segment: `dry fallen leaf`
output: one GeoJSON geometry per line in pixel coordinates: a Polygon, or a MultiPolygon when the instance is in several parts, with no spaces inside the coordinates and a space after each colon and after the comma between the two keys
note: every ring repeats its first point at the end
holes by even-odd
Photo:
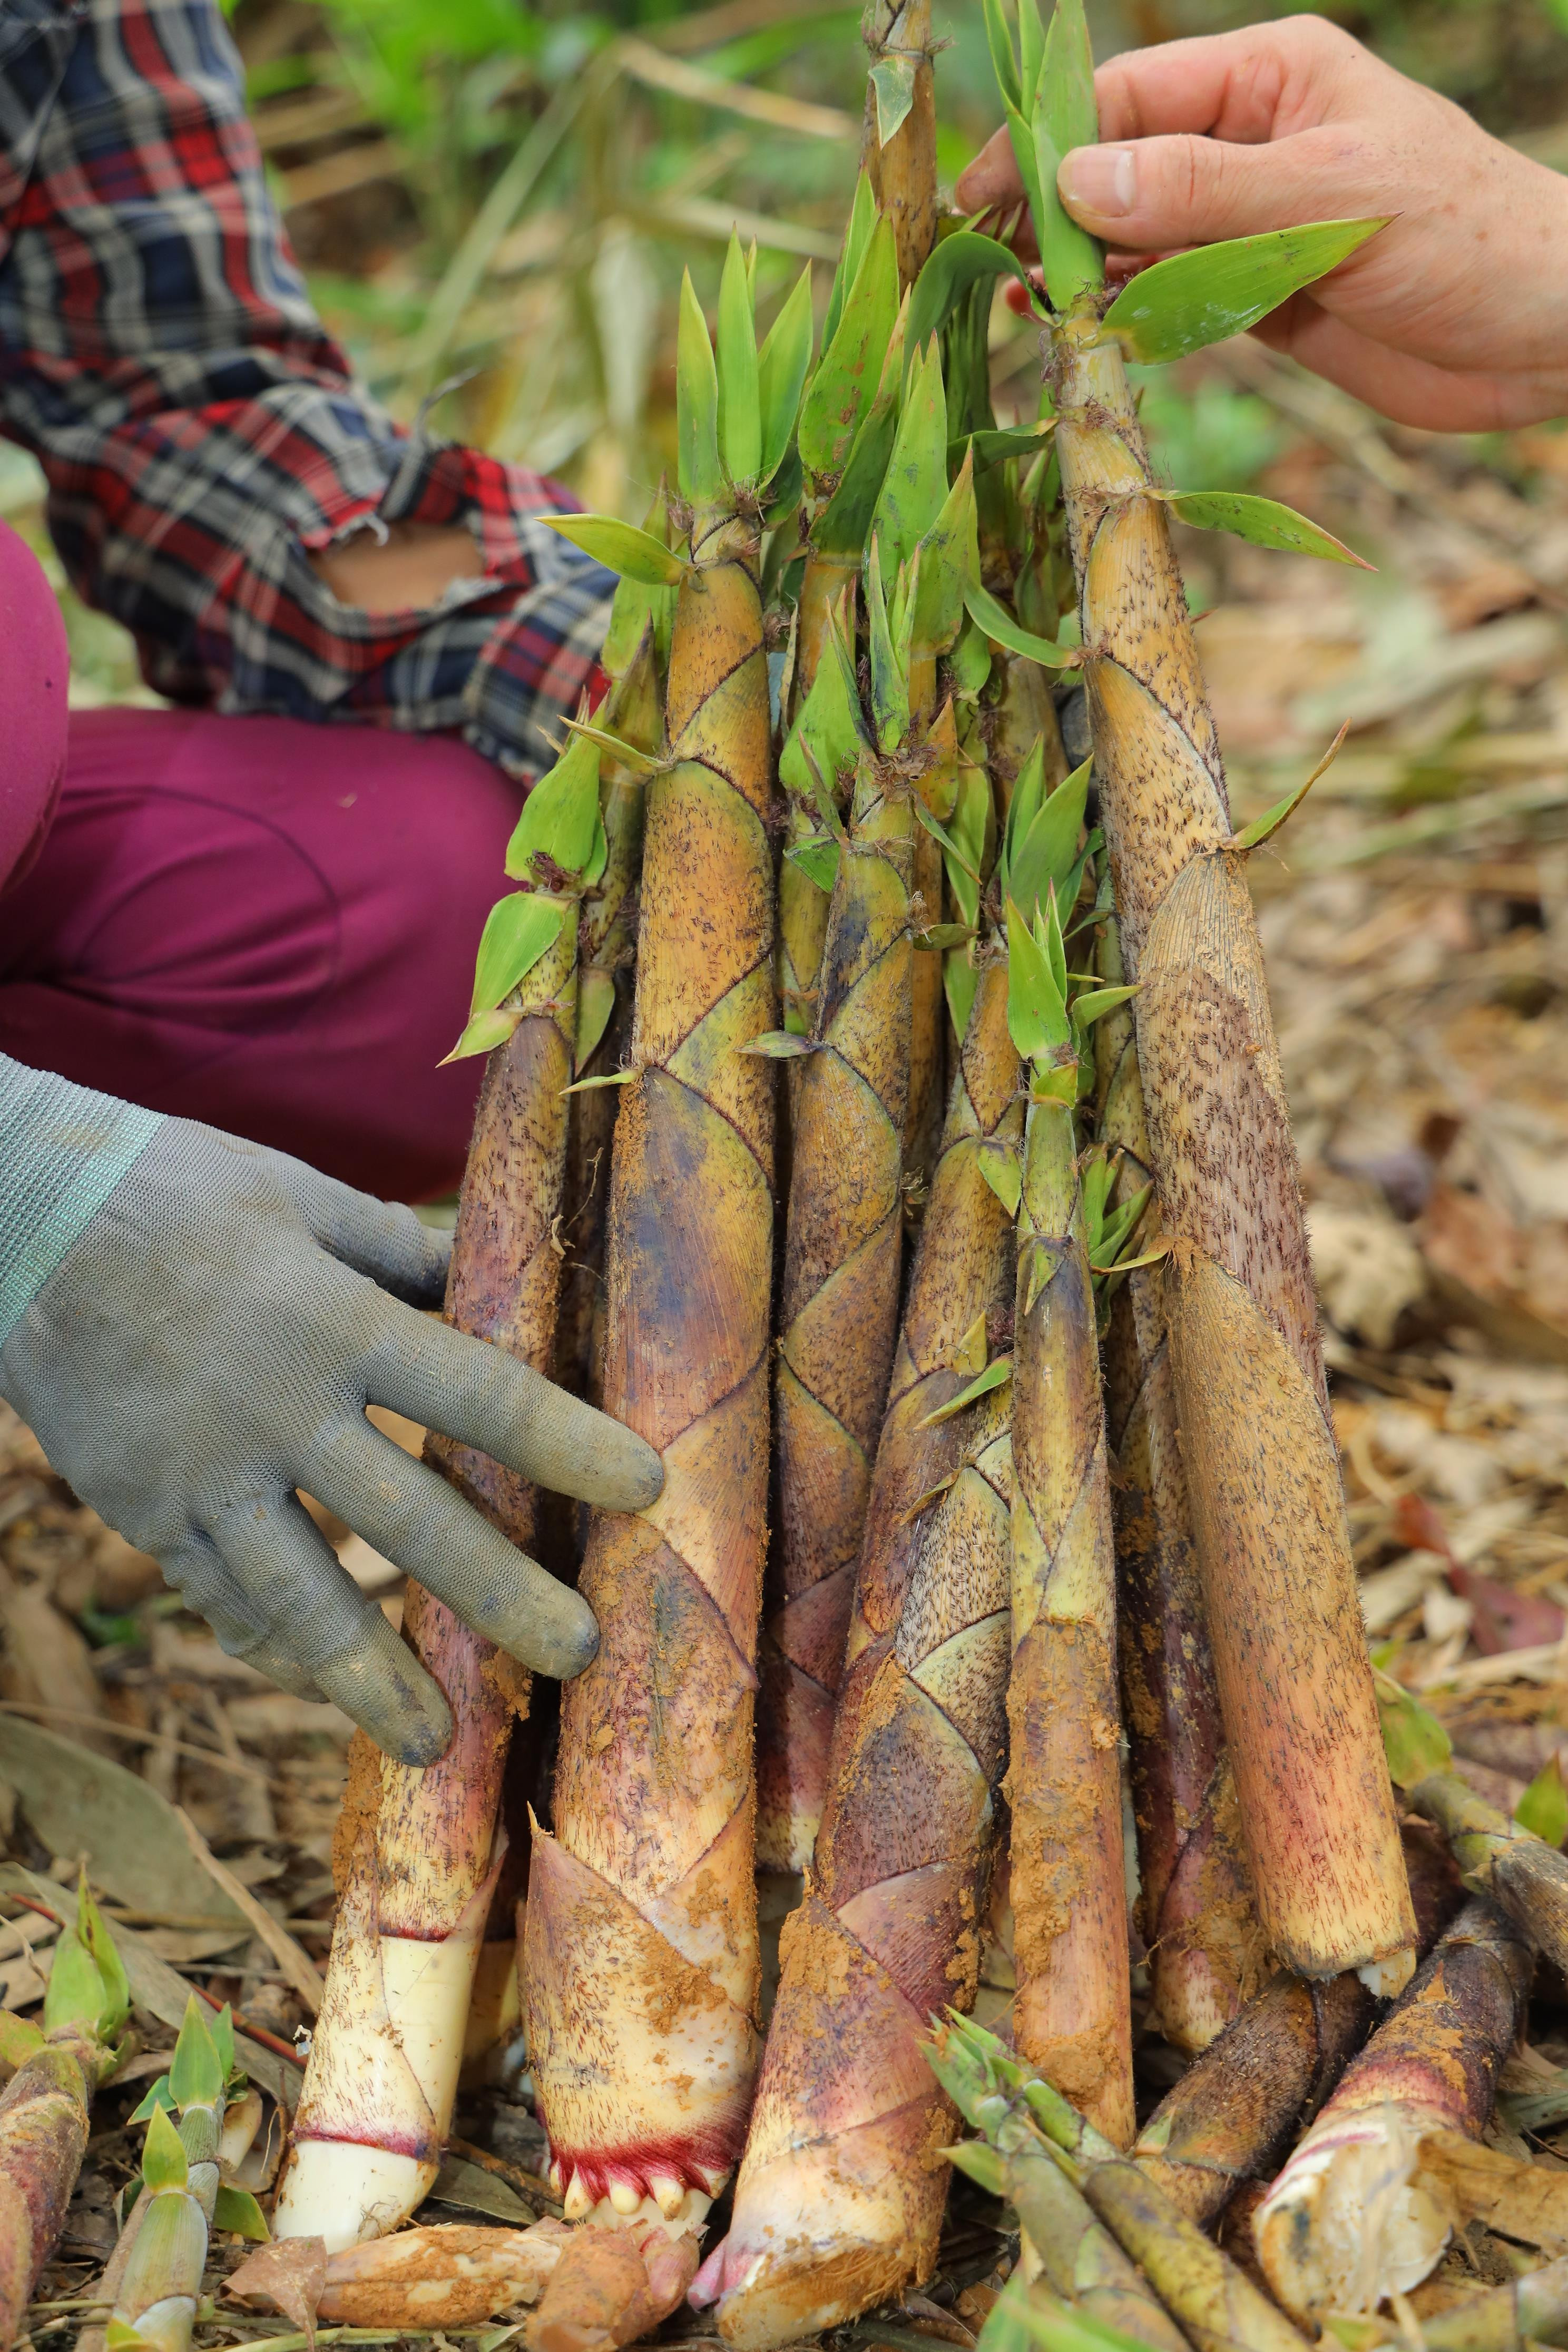
{"type": "Polygon", "coordinates": [[[1568,2168],[1558,2169],[1477,2144],[1458,2132],[1426,2134],[1421,2144],[1417,2168],[1425,2186],[1448,2201],[1457,2225],[1479,2218],[1505,2237],[1516,2239],[1556,2256],[1568,2252],[1568,2168]]]}
{"type": "Polygon", "coordinates": [[[418,2227],[331,2255],[326,2265],[324,2288],[318,2307],[321,2321],[387,2328],[441,2328],[477,2324],[517,2305],[533,2305],[574,2233],[563,2223],[547,2219],[522,2230],[455,2223],[418,2227]]]}
{"type": "Polygon", "coordinates": [[[314,2352],[317,2315],[327,2280],[328,2262],[323,2240],[318,2237],[278,2239],[258,2248],[230,2275],[224,2285],[226,2294],[247,2304],[258,2300],[270,2304],[305,2335],[310,2352],[314,2352]]]}

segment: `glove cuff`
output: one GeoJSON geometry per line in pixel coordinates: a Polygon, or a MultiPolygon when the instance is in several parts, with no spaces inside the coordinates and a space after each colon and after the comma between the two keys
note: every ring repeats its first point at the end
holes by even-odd
{"type": "Polygon", "coordinates": [[[4,1345],[33,1298],[106,1201],[110,1193],[165,1123],[164,1117],[0,1056],[0,1348],[4,1345]]]}

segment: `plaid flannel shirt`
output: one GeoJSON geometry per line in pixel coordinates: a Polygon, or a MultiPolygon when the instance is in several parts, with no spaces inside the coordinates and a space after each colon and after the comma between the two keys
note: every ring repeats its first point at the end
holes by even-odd
{"type": "Polygon", "coordinates": [[[539,521],[574,502],[544,477],[397,426],[360,384],[314,313],[268,192],[245,106],[240,63],[214,0],[0,0],[0,430],[38,455],[49,480],[48,526],[78,592],[132,632],[149,684],[177,701],[417,730],[453,730],[521,775],[549,762],[546,739],[595,670],[614,581],[539,521]],[[306,557],[352,531],[405,519],[469,527],[483,552],[485,576],[455,583],[436,607],[380,616],[340,605],[306,557]]]}

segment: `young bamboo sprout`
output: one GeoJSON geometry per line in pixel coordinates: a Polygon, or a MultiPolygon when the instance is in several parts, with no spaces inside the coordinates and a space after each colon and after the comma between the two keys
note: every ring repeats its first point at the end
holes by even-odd
{"type": "MultiPolygon", "coordinates": [[[[1058,2152],[1067,2176],[1132,2262],[1196,2352],[1303,2352],[1304,2339],[1260,2290],[1127,2158],[1053,2088],[1018,2063],[998,2040],[967,2020],[953,2018],[939,2031],[929,2061],[966,2121],[993,2147],[1007,2116],[1026,2118],[1058,2152]]],[[[967,2143],[962,2163],[973,2169],[967,2143]]]]}
{"type": "MultiPolygon", "coordinates": [[[[445,1692],[456,1726],[447,1753],[425,1771],[398,1765],[357,1742],[339,1839],[347,1876],[334,1926],[328,1977],[274,2220],[279,2236],[322,2236],[330,2252],[382,2234],[410,2216],[434,2181],[456,2095],[472,1985],[494,1883],[497,1810],[514,1709],[527,1710],[527,1679],[423,1588],[410,1585],[403,1631],[445,1692]]],[[[458,1051],[490,1050],[459,1205],[446,1309],[447,1319],[546,1370],[551,1361],[561,1261],[552,1233],[560,1201],[576,1026],[578,904],[607,863],[596,743],[579,735],[528,798],[507,851],[507,870],[524,885],[492,909],[480,941],[471,1015],[458,1051]]],[[[527,1483],[481,1454],[433,1437],[427,1455],[515,1543],[531,1540],[536,1498],[527,1483]]]]}
{"type": "Polygon", "coordinates": [[[1385,1748],[1393,1778],[1410,1807],[1443,1832],[1468,1887],[1489,1896],[1502,1908],[1531,1944],[1562,1969],[1568,1969],[1568,1858],[1479,1796],[1451,1769],[1452,1747],[1437,1717],[1391,1677],[1379,1674],[1376,1685],[1385,1748]]]}
{"type": "Polygon", "coordinates": [[[1081,656],[1035,639],[1022,648],[1056,664],[1081,658],[1127,972],[1138,984],[1136,1031],[1163,1231],[1171,1242],[1165,1289],[1172,1368],[1220,1693],[1263,1929],[1278,1957],[1310,1978],[1363,1968],[1375,1991],[1395,1992],[1412,1973],[1414,1930],[1357,1602],[1289,1123],[1244,856],[1294,803],[1235,834],[1168,525],[1168,513],[1345,559],[1349,551],[1269,501],[1163,495],[1152,486],[1125,362],[1165,359],[1239,329],[1342,259],[1379,224],[1334,224],[1194,251],[1143,272],[1106,309],[1102,253],[1059,205],[1053,159],[1097,135],[1092,67],[1080,0],[1059,0],[1046,38],[1033,0],[1022,0],[1016,59],[999,9],[989,12],[997,70],[1042,256],[1049,306],[1042,306],[1063,493],[1079,592],[1081,656]]]}
{"type": "Polygon", "coordinates": [[[1448,2131],[1479,2137],[1491,2119],[1497,2074],[1517,2035],[1532,1969],[1532,1956],[1518,1933],[1491,1906],[1478,1898],[1467,1906],[1295,2149],[1258,2210],[1254,2228],[1258,2252],[1271,2288],[1284,2305],[1300,2315],[1374,2310],[1386,2294],[1410,2290],[1436,2266],[1451,2234],[1447,2200],[1422,2181],[1420,2144],[1428,2133],[1448,2131]]]}
{"type": "Polygon", "coordinates": [[[130,1999],[124,1970],[111,1937],[82,1882],[75,1922],[65,1925],[56,1947],[39,2026],[0,2010],[0,2062],[16,2069],[0,2097],[0,2352],[10,2352],[35,2284],[58,2239],[86,2148],[93,2095],[116,2063],[115,2042],[129,2015],[130,1999]]]}
{"type": "MultiPolygon", "coordinates": [[[[1362,2045],[1372,2024],[1375,2003],[1353,1971],[1315,1987],[1280,1972],[1245,2005],[1230,2026],[1191,2065],[1142,2127],[1131,2153],[1178,2209],[1196,2222],[1212,2224],[1239,2189],[1267,2186],[1304,2124],[1317,2113],[1362,2045]]],[[[1464,1890],[1441,1843],[1425,1822],[1404,1823],[1402,1832],[1423,1958],[1462,1904],[1464,1890]]]]}
{"type": "MultiPolygon", "coordinates": [[[[651,2196],[668,2214],[716,2193],[740,2152],[756,2056],[759,1969],[753,1871],[752,1692],[767,1497],[773,1206],[773,1075],[766,1058],[742,1050],[773,1026],[773,864],[765,822],[772,789],[768,686],[757,575],[759,497],[785,456],[809,352],[810,320],[786,312],[758,354],[745,258],[732,243],[720,295],[718,365],[689,279],[682,289],[679,382],[681,496],[691,509],[690,561],[672,564],[680,583],[670,648],[667,728],[671,759],[649,782],[631,1078],[617,1118],[610,1206],[605,1404],[664,1454],[666,1486],[647,1514],[595,1517],[581,1581],[602,1631],[596,1660],[563,1694],[552,1835],[535,1836],[527,1909],[525,1972],[530,2053],[555,2179],[573,2218],[606,2198],[626,2212],[651,2196]]],[[[606,553],[628,543],[624,526],[572,521],[572,534],[606,553]]],[[[622,566],[668,553],[633,547],[622,566]]]]}
{"type": "Polygon", "coordinates": [[[911,685],[956,638],[975,559],[973,493],[967,467],[949,491],[941,364],[934,346],[914,359],[897,446],[879,507],[868,574],[871,714],[861,718],[850,646],[835,632],[804,714],[826,756],[857,758],[851,827],[838,848],[815,1034],[799,1056],[775,1394],[777,1540],[771,1569],[759,1728],[757,1852],[763,1868],[802,1871],[809,1862],[820,1818],[833,1707],[843,1667],[855,1574],[897,1334],[902,1244],[902,1142],[910,1067],[911,965],[910,900],[918,808],[940,795],[944,814],[956,786],[952,722],[919,726],[911,685]],[[883,562],[899,566],[885,597],[883,562]]]}
{"type": "Polygon", "coordinates": [[[219,2152],[225,2110],[235,2072],[232,2021],[226,2007],[212,2021],[192,1994],[166,2075],[152,2091],[132,2120],[148,2120],[138,2207],[145,2200],[127,2262],[120,2277],[105,2336],[106,2352],[187,2352],[199,2306],[211,2230],[216,2226],[263,2240],[268,2232],[253,2198],[220,2184],[219,2152]]]}
{"type": "MultiPolygon", "coordinates": [[[[1115,1568],[1097,1327],[1075,1128],[1089,1024],[1126,996],[1126,990],[1095,991],[1071,999],[1055,886],[1041,897],[1021,856],[1007,876],[1010,1031],[1031,1075],[1019,1202],[1015,1352],[1012,1630],[1007,1792],[1012,1816],[1010,1870],[1018,1989],[1014,2007],[1014,2036],[1022,2055],[1071,2096],[1120,2147],[1133,2137],[1131,2018],[1115,1657],[1115,1568]],[[1023,887],[1034,894],[1026,916],[1016,895],[1023,887]]],[[[1068,797],[1074,850],[1086,779],[1081,773],[1045,803],[1042,817],[1068,797]]]]}
{"type": "MultiPolygon", "coordinates": [[[[1139,1926],[1150,1959],[1155,2023],[1163,2037],[1189,2055],[1207,2048],[1258,1988],[1265,1957],[1246,1864],[1234,1778],[1224,1738],[1179,1437],[1160,1267],[1133,1270],[1110,1303],[1105,1349],[1107,1428],[1117,1471],[1112,1485],[1118,1570],[1119,1662],[1140,1870],[1139,1926]]],[[[1096,1034],[1100,1138],[1119,1157],[1112,1200],[1122,1205],[1152,1184],[1152,1167],[1130,1005],[1105,1018],[1096,1034]]],[[[1102,980],[1114,986],[1125,979],[1114,918],[1106,921],[1098,962],[1102,980]]]]}

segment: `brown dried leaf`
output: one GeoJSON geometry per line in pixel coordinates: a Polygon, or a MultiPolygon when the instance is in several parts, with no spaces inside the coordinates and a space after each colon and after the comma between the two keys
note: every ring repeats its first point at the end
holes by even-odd
{"type": "Polygon", "coordinates": [[[278,2239],[258,2248],[227,2277],[224,2293],[244,2303],[268,2302],[305,2335],[310,2352],[314,2352],[317,2315],[327,2283],[328,2263],[324,2242],[320,2237],[278,2239]]]}
{"type": "Polygon", "coordinates": [[[1517,2239],[1556,2256],[1568,2252],[1568,2170],[1530,2162],[1477,2144],[1459,2133],[1439,2132],[1423,2137],[1417,2165],[1424,2185],[1448,2200],[1457,2224],[1479,2218],[1505,2237],[1517,2239]]]}
{"type": "Polygon", "coordinates": [[[444,2328],[476,2324],[515,2305],[534,2304],[574,2234],[564,2223],[547,2219],[523,2230],[455,2223],[423,2226],[333,2254],[327,2263],[318,2316],[324,2322],[391,2328],[444,2328]]]}

